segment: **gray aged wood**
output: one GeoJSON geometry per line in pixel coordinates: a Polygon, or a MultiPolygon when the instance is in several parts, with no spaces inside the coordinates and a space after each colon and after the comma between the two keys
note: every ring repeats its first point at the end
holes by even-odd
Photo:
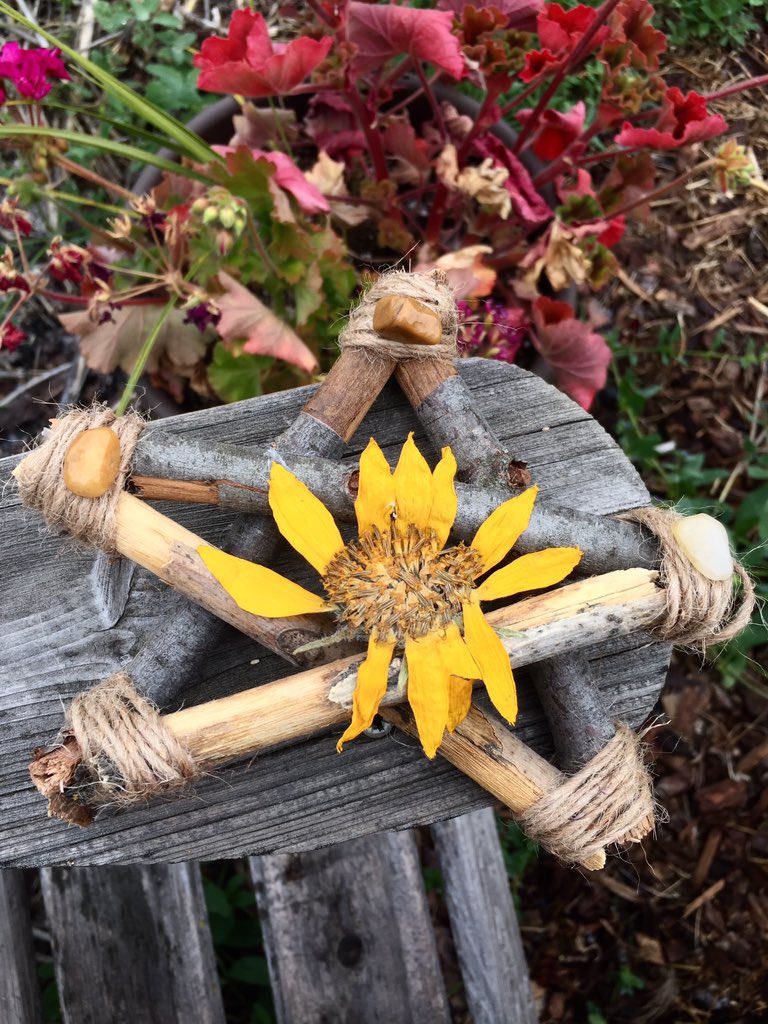
{"type": "MultiPolygon", "coordinates": [[[[489,805],[492,799],[444,761],[429,762],[413,742],[403,737],[354,741],[338,756],[333,734],[315,738],[204,779],[179,799],[100,820],[84,831],[44,817],[44,804],[29,780],[26,767],[33,748],[49,744],[61,725],[63,704],[78,691],[99,681],[137,655],[144,637],[164,621],[163,584],[137,568],[124,612],[111,629],[91,582],[95,555],[47,534],[36,515],[21,508],[13,490],[6,487],[0,508],[0,539],[13,554],[0,564],[0,585],[6,598],[0,607],[0,624],[4,641],[0,679],[0,865],[114,863],[215,858],[250,853],[301,851],[386,829],[407,828],[489,805]]],[[[535,481],[555,503],[605,515],[647,503],[648,492],[617,446],[583,410],[537,378],[517,368],[481,360],[463,361],[460,370],[501,442],[529,462],[535,481]]],[[[589,652],[598,686],[610,711],[638,725],[652,707],[665,675],[669,649],[635,634],[589,652]]],[[[308,393],[303,389],[166,420],[156,429],[241,444],[266,444],[294,418],[308,393]]],[[[197,682],[184,703],[196,703],[285,675],[285,663],[227,627],[220,642],[196,668],[197,682]]],[[[354,462],[372,434],[393,462],[409,429],[427,452],[423,434],[398,389],[387,387],[350,445],[348,461],[354,462]]],[[[549,756],[551,741],[536,696],[521,671],[519,737],[549,756]]],[[[215,544],[220,541],[232,516],[219,508],[166,505],[163,510],[215,544]]],[[[319,585],[315,574],[284,548],[274,566],[311,588],[319,585]]],[[[0,487],[16,462],[0,461],[0,487]]]]}
{"type": "Polygon", "coordinates": [[[275,855],[250,859],[279,1024],[446,1024],[450,1019],[413,833],[403,832],[371,836],[305,854],[275,855]]]}
{"type": "Polygon", "coordinates": [[[432,825],[444,884],[445,898],[473,1024],[536,1024],[537,1018],[518,924],[492,810],[486,809],[432,825]]]}
{"type": "Polygon", "coordinates": [[[53,944],[55,970],[65,1024],[224,1024],[224,1013],[198,866],[188,864],[131,867],[83,868],[59,867],[41,870],[41,882],[53,944]]]}
{"type": "Polygon", "coordinates": [[[9,1024],[38,1024],[42,1020],[38,982],[36,976],[28,902],[23,873],[17,870],[0,871],[0,1020],[9,1024]]]}

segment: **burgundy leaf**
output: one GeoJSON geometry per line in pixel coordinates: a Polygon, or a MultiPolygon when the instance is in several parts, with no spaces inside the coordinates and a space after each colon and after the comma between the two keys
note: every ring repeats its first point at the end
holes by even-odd
{"type": "Polygon", "coordinates": [[[347,9],[347,38],[357,49],[353,64],[354,74],[363,74],[380,68],[393,57],[406,54],[419,60],[427,61],[446,71],[455,79],[462,79],[466,70],[459,42],[452,32],[453,15],[448,11],[422,10],[390,4],[382,5],[370,5],[359,0],[351,0],[347,9]]]}
{"type": "Polygon", "coordinates": [[[611,360],[611,352],[603,337],[592,329],[592,325],[575,319],[573,309],[569,303],[557,301],[541,296],[533,304],[533,344],[541,354],[556,370],[557,381],[564,391],[585,409],[589,408],[597,392],[605,386],[608,366],[611,360]]]}

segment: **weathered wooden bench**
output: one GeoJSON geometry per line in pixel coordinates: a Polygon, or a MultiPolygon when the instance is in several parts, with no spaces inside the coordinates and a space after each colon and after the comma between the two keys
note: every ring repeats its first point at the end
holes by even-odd
{"type": "MultiPolygon", "coordinates": [[[[441,1021],[449,1019],[412,833],[400,830],[432,822],[469,1004],[475,1022],[533,1021],[530,990],[522,972],[521,945],[492,816],[492,797],[439,757],[429,762],[414,741],[400,734],[350,743],[340,758],[333,735],[321,735],[204,778],[178,799],[105,816],[83,831],[48,818],[26,770],[32,749],[50,742],[61,723],[63,702],[121,667],[168,612],[167,594],[154,577],[123,562],[112,564],[47,533],[35,515],[23,509],[9,486],[0,505],[3,649],[0,688],[0,866],[39,866],[54,943],[57,973],[67,1020],[223,1020],[197,869],[186,861],[250,855],[279,1021],[441,1021]],[[127,956],[123,933],[142,935],[141,982],[118,964],[127,956]],[[95,865],[137,865],[104,871],[95,865]]],[[[620,450],[588,414],[542,381],[516,367],[467,359],[460,371],[495,432],[529,467],[543,492],[563,506],[607,515],[648,503],[648,492],[620,450]]],[[[647,716],[663,683],[670,649],[636,633],[587,650],[605,708],[636,726],[647,716]]],[[[266,443],[294,417],[308,395],[303,389],[161,421],[148,428],[243,444],[266,443]]],[[[0,873],[5,933],[0,934],[0,1020],[36,1020],[27,929],[18,874],[0,873]]],[[[228,628],[185,697],[192,704],[285,675],[285,663],[228,628]]],[[[423,450],[428,448],[412,412],[394,385],[387,387],[353,440],[347,458],[354,461],[372,434],[391,458],[411,428],[423,450]]],[[[519,735],[538,752],[551,757],[553,743],[534,689],[521,671],[519,735]]],[[[229,515],[216,508],[166,505],[164,511],[216,544],[225,530],[229,515]]],[[[285,551],[275,567],[303,583],[309,572],[285,551]]],[[[16,460],[1,461],[0,480],[7,481],[16,460]]]]}

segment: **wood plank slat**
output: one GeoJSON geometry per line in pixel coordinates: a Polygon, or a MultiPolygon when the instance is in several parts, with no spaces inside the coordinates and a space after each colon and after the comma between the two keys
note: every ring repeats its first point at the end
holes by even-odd
{"type": "Polygon", "coordinates": [[[414,835],[409,832],[379,834],[303,854],[273,855],[250,859],[279,1024],[448,1024],[450,1015],[425,896],[414,835]]]}
{"type": "MultiPolygon", "coordinates": [[[[161,627],[169,609],[164,586],[141,569],[123,575],[112,589],[92,554],[46,532],[36,515],[22,508],[12,487],[2,488],[16,460],[0,461],[0,542],[14,555],[0,562],[2,653],[0,657],[0,797],[5,811],[0,826],[0,865],[78,864],[199,859],[306,849],[384,829],[401,829],[490,805],[492,799],[448,764],[428,762],[409,739],[358,740],[338,756],[333,746],[339,730],[259,757],[250,768],[240,766],[202,779],[180,799],[101,819],[84,832],[45,817],[44,805],[25,771],[33,748],[50,743],[61,725],[63,702],[127,663],[141,648],[144,635],[161,627]]],[[[647,490],[614,441],[579,407],[530,373],[486,360],[464,360],[458,368],[499,439],[527,461],[542,490],[563,505],[608,514],[648,502],[647,490]]],[[[639,634],[623,641],[615,658],[610,647],[588,654],[605,704],[637,726],[651,709],[664,677],[669,649],[639,634]]],[[[266,444],[295,417],[309,391],[301,389],[164,420],[149,428],[238,444],[266,444]]],[[[183,704],[199,703],[285,675],[285,663],[227,627],[197,670],[183,704]]],[[[428,453],[423,432],[396,386],[386,388],[350,445],[347,461],[354,461],[373,434],[393,462],[409,429],[428,453]]],[[[213,543],[218,543],[233,516],[215,507],[167,505],[162,509],[213,543]]],[[[552,744],[536,697],[521,675],[518,735],[548,757],[552,744]]],[[[284,548],[273,567],[311,588],[318,588],[317,575],[284,548]]]]}
{"type": "Polygon", "coordinates": [[[472,1021],[476,1024],[535,1024],[537,1019],[519,927],[492,810],[484,809],[454,819],[434,824],[432,828],[443,878],[446,903],[472,1021]]]}
{"type": "Polygon", "coordinates": [[[25,882],[21,870],[0,870],[0,1020],[9,1024],[38,1024],[42,1020],[39,985],[36,977],[30,917],[25,882]]]}
{"type": "Polygon", "coordinates": [[[224,1012],[198,866],[189,863],[161,866],[80,868],[58,867],[41,870],[41,883],[53,945],[56,977],[65,1024],[204,1024],[224,1024],[224,1012]]]}

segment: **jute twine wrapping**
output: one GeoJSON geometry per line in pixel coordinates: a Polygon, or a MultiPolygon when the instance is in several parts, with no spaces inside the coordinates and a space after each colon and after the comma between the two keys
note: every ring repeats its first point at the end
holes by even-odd
{"type": "Polygon", "coordinates": [[[652,532],[658,541],[660,550],[659,576],[666,596],[666,617],[653,631],[658,637],[682,646],[708,645],[733,638],[749,624],[755,604],[754,586],[745,569],[734,558],[734,571],[741,583],[740,593],[735,590],[732,580],[712,581],[703,576],[680,550],[672,528],[683,516],[672,509],[661,507],[639,508],[623,514],[619,518],[637,523],[652,532]]]}
{"type": "Polygon", "coordinates": [[[42,513],[48,526],[53,530],[64,530],[81,543],[99,548],[110,554],[115,554],[114,540],[117,503],[130,471],[133,453],[144,426],[143,418],[132,411],[118,418],[107,406],[95,404],[85,409],[71,409],[56,420],[39,445],[28,453],[14,473],[21,499],[25,505],[42,513]],[[71,443],[83,430],[109,426],[118,436],[121,452],[120,470],[113,485],[101,498],[84,498],[70,492],[63,482],[63,463],[71,443]]]}
{"type": "Polygon", "coordinates": [[[400,360],[455,359],[457,354],[458,311],[454,293],[444,272],[437,270],[425,273],[418,273],[396,270],[383,274],[367,291],[359,304],[350,311],[349,318],[339,338],[339,348],[367,349],[400,360]],[[377,300],[391,294],[413,298],[434,309],[440,317],[442,328],[441,342],[435,345],[415,344],[406,344],[384,339],[373,328],[373,317],[377,300]]]}
{"type": "Polygon", "coordinates": [[[138,694],[126,673],[117,672],[95,687],[76,696],[67,710],[65,732],[74,736],[80,749],[81,761],[95,784],[89,794],[89,802],[96,804],[115,804],[124,806],[143,801],[186,784],[199,776],[200,771],[192,756],[164,723],[156,707],[138,694]]]}
{"type": "Polygon", "coordinates": [[[624,723],[618,723],[615,735],[598,754],[579,771],[545,794],[517,819],[526,833],[559,859],[571,863],[581,862],[609,845],[636,842],[652,829],[655,818],[655,809],[649,772],[644,763],[641,743],[637,735],[624,723]]]}

